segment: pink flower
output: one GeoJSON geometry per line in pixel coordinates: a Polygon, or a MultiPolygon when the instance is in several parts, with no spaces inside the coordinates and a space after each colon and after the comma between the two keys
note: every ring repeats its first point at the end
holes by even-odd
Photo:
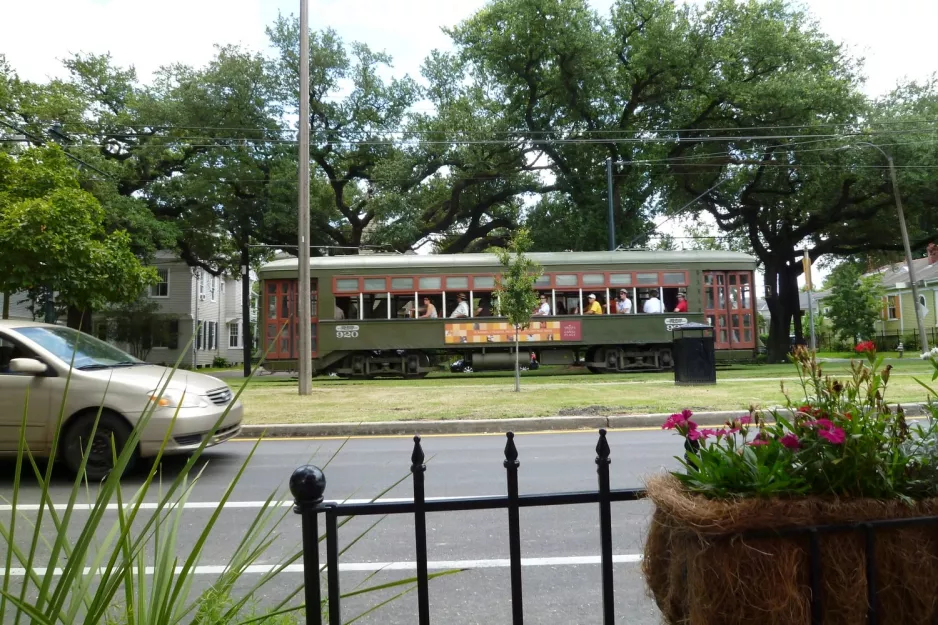
{"type": "Polygon", "coordinates": [[[781,444],[787,448],[793,450],[800,449],[800,442],[797,436],[793,433],[789,433],[784,436],[780,439],[781,444]]]}
{"type": "Polygon", "coordinates": [[[820,427],[825,429],[830,430],[835,427],[832,422],[828,419],[824,418],[820,418],[813,421],[807,422],[807,425],[812,426],[820,427]]]}
{"type": "Polygon", "coordinates": [[[705,439],[708,437],[705,430],[704,431],[693,429],[688,432],[687,437],[690,441],[696,441],[701,439],[705,439]]]}
{"type": "Polygon", "coordinates": [[[692,421],[688,418],[685,422],[691,431],[697,430],[698,426],[699,425],[695,423],[697,422],[692,421]]]}
{"type": "Polygon", "coordinates": [[[751,446],[765,446],[770,444],[770,441],[766,439],[762,438],[756,438],[748,444],[751,446]]]}
{"type": "Polygon", "coordinates": [[[694,415],[693,414],[689,409],[683,409],[681,413],[685,420],[690,420],[690,417],[694,415]]]}
{"type": "Polygon", "coordinates": [[[721,429],[706,429],[700,430],[704,438],[714,437],[719,439],[728,435],[730,431],[722,427],[721,429]]]}
{"type": "Polygon", "coordinates": [[[834,426],[827,430],[818,430],[818,436],[827,440],[833,444],[839,445],[844,443],[846,439],[845,431],[838,427],[834,426]]]}
{"type": "Polygon", "coordinates": [[[662,429],[674,429],[682,425],[686,422],[686,418],[682,414],[677,413],[670,415],[663,425],[662,424],[662,429]]]}
{"type": "Polygon", "coordinates": [[[738,422],[742,425],[748,425],[752,423],[752,417],[748,416],[743,416],[738,419],[738,422]]]}

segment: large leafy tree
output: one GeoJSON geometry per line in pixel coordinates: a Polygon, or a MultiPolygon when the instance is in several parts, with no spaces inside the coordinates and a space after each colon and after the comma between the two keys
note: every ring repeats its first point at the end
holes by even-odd
{"type": "Polygon", "coordinates": [[[25,291],[34,295],[56,293],[58,302],[79,313],[108,305],[135,300],[155,278],[153,271],[142,266],[131,248],[131,237],[124,231],[107,232],[104,227],[104,212],[96,197],[80,188],[77,172],[59,148],[33,148],[15,156],[0,155],[0,268],[0,289],[6,296],[13,292],[25,291]]]}

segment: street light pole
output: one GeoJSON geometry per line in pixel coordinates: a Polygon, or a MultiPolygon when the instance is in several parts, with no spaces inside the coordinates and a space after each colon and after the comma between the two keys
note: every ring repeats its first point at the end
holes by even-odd
{"type": "Polygon", "coordinates": [[[929,350],[925,326],[919,304],[919,295],[914,266],[903,208],[899,191],[894,162],[891,156],[878,146],[868,142],[863,142],[858,145],[865,145],[877,149],[887,160],[896,207],[899,219],[900,228],[914,301],[913,306],[921,339],[922,352],[929,350]]]}
{"type": "Polygon", "coordinates": [[[311,394],[312,347],[311,342],[311,301],[309,227],[309,47],[308,0],[300,0],[300,74],[299,137],[298,246],[298,341],[298,386],[300,396],[311,394]]]}

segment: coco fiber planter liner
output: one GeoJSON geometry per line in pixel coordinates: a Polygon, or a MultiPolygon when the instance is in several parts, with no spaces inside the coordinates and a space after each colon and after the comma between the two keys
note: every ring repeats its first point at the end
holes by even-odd
{"type": "MultiPolygon", "coordinates": [[[[739,532],[938,515],[938,499],[927,499],[910,506],[897,501],[811,497],[717,500],[688,492],[675,477],[668,475],[651,478],[646,487],[655,509],[645,548],[642,566],[650,591],[669,625],[809,625],[810,619],[808,536],[743,538],[739,532]]],[[[892,625],[924,625],[938,622],[938,526],[877,528],[875,554],[880,623],[892,625]]],[[[867,623],[867,583],[865,569],[865,537],[862,531],[820,534],[823,621],[825,625],[859,625],[867,623]]]]}

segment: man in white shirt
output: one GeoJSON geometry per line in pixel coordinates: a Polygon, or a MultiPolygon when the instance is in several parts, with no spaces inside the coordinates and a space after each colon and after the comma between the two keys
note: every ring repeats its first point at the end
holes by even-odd
{"type": "Polygon", "coordinates": [[[538,307],[534,313],[535,316],[550,316],[551,312],[550,305],[547,300],[547,296],[541,293],[540,298],[540,302],[538,307]]]}
{"type": "Polygon", "coordinates": [[[632,310],[632,303],[628,296],[627,289],[620,289],[618,298],[615,303],[616,307],[616,314],[630,314],[632,310]]]}
{"type": "Polygon", "coordinates": [[[653,294],[644,304],[643,309],[643,313],[659,313],[663,312],[661,302],[656,295],[653,294]]]}
{"type": "Polygon", "coordinates": [[[467,302],[467,298],[465,294],[460,293],[458,296],[458,303],[456,308],[452,314],[451,313],[451,318],[469,318],[469,308],[467,302]]]}

